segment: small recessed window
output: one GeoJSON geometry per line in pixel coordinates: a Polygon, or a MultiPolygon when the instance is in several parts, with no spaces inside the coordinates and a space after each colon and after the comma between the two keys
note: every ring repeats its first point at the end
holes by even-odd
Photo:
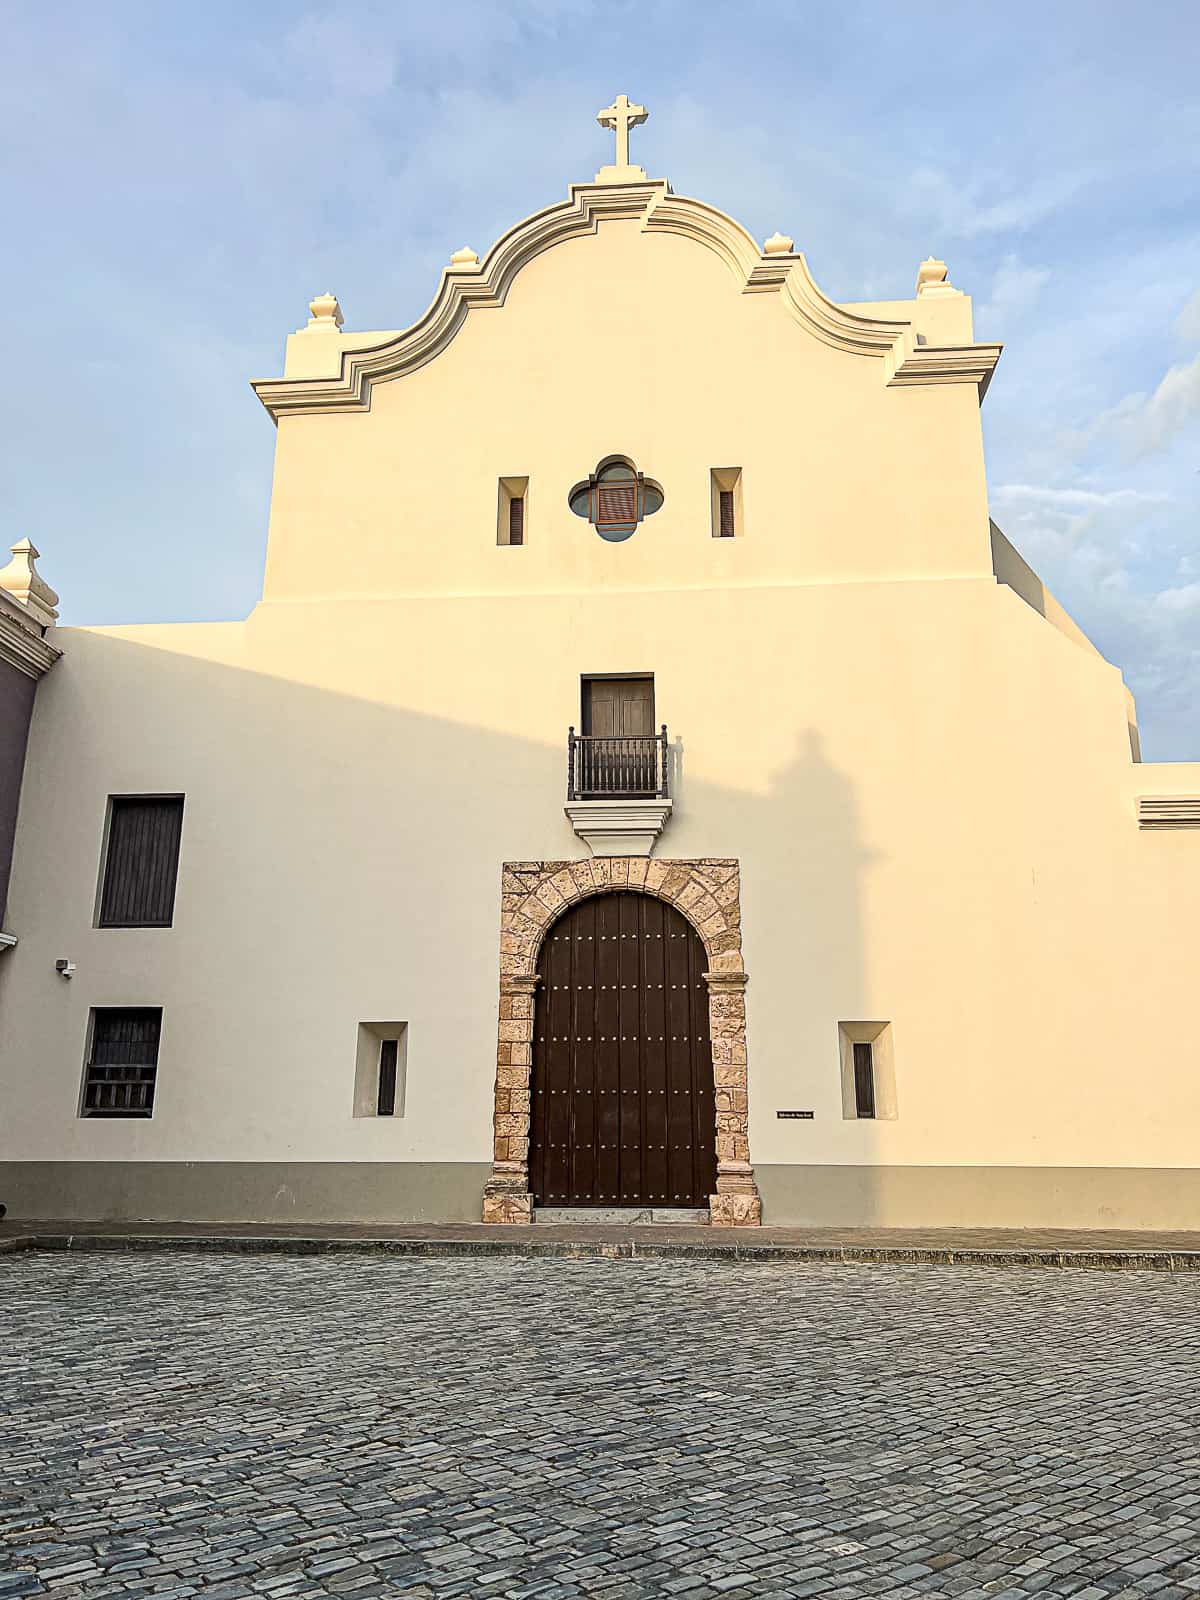
{"type": "Polygon", "coordinates": [[[104,865],[97,922],[100,927],[168,927],[172,924],[183,815],[183,796],[111,796],[109,800],[104,865]]]}
{"type": "Polygon", "coordinates": [[[733,538],[742,535],[742,474],[740,468],[711,469],[710,477],[712,532],[714,538],[733,538]]]}
{"type": "Polygon", "coordinates": [[[161,1008],[96,1008],[91,1012],[89,1045],[80,1115],[86,1117],[151,1117],[153,1110],[162,1016],[161,1008]]]}
{"type": "Polygon", "coordinates": [[[527,509],[529,480],[528,476],[508,476],[498,479],[497,544],[503,546],[521,546],[526,542],[527,530],[527,509]]]}
{"type": "Polygon", "coordinates": [[[405,1022],[365,1022],[359,1024],[355,1077],[353,1113],[355,1117],[403,1117],[406,1081],[408,1027],[405,1022]]]}
{"type": "Polygon", "coordinates": [[[627,457],[610,457],[600,462],[592,476],[575,485],[569,495],[569,507],[574,514],[591,522],[600,537],[610,542],[620,542],[629,538],[643,519],[656,513],[665,501],[661,486],[638,471],[627,457]]]}
{"type": "Polygon", "coordinates": [[[897,1115],[896,1082],[892,1027],[888,1022],[857,1021],[839,1023],[843,1117],[852,1120],[894,1120],[897,1115]]]}

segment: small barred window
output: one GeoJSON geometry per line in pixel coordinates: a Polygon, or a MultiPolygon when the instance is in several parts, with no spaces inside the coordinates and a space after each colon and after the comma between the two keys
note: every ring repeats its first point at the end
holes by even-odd
{"type": "Polygon", "coordinates": [[[96,1008],[92,1013],[91,1037],[85,1076],[81,1115],[85,1117],[151,1117],[153,1110],[162,1016],[161,1008],[96,1008]]]}

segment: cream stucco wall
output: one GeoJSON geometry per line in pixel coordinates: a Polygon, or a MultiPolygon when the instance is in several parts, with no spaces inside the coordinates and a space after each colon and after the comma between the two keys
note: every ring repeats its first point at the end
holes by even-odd
{"type": "MultiPolygon", "coordinates": [[[[280,419],[265,600],[244,624],[59,630],[65,658],[39,694],[9,904],[20,944],[0,966],[1,1162],[487,1163],[491,1148],[500,862],[584,855],[563,814],[565,728],[578,718],[580,674],[651,670],[676,755],[675,811],[657,854],[740,859],[748,1018],[752,1160],[760,1167],[875,1169],[1196,1169],[1200,1082],[1189,1040],[1200,874],[1196,832],[1138,832],[1138,795],[1196,792],[1197,769],[1132,763],[1121,674],[994,575],[975,384],[888,385],[883,360],[831,347],[789,316],[779,293],[742,293],[726,262],[701,244],[621,218],[533,257],[498,306],[472,311],[437,359],[371,391],[369,409],[280,419]],[[175,925],[169,930],[96,930],[92,925],[107,795],[183,791],[186,801],[175,925]],[[76,1116],[89,1007],[161,1003],[165,1021],[154,1119],[97,1121],[76,1116]],[[623,451],[666,488],[666,505],[625,544],[606,544],[566,508],[566,491],[610,451],[623,451]],[[891,1021],[898,1116],[864,1123],[842,1117],[838,1021],[891,1021]],[[353,1117],[357,1025],[381,1017],[409,1022],[404,1118],[353,1117]],[[710,537],[709,469],[743,468],[745,537],[710,537]],[[530,477],[527,545],[496,546],[496,483],[505,474],[530,477]],[[59,956],[78,964],[70,983],[54,974],[59,956]]],[[[986,1216],[939,1215],[936,1185],[902,1214],[856,1199],[864,1220],[1181,1222],[1192,1199],[1125,1201],[1111,1185],[1026,1216],[1009,1179],[986,1216]]]]}

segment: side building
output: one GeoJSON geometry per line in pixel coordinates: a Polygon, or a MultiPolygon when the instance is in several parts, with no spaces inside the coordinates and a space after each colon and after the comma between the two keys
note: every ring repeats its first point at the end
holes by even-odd
{"type": "Polygon", "coordinates": [[[6,922],[7,897],[30,725],[38,682],[62,654],[49,635],[57,617],[57,596],[36,571],[37,549],[25,538],[11,548],[9,564],[0,570],[0,957],[17,944],[17,935],[6,922]]]}

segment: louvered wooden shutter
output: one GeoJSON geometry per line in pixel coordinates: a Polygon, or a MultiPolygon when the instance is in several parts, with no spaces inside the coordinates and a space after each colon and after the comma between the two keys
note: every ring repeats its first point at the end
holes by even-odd
{"type": "Polygon", "coordinates": [[[735,537],[734,498],[733,490],[719,490],[719,537],[735,537]]]}
{"type": "Polygon", "coordinates": [[[112,798],[108,844],[99,920],[101,927],[166,927],[172,924],[183,811],[183,797],[112,798]]]}
{"type": "Polygon", "coordinates": [[[524,521],[524,496],[514,496],[509,499],[509,510],[508,541],[510,545],[523,545],[524,521]]]}
{"type": "Polygon", "coordinates": [[[634,523],[638,520],[638,484],[632,482],[604,483],[597,486],[596,495],[596,526],[619,526],[634,523]]]}

